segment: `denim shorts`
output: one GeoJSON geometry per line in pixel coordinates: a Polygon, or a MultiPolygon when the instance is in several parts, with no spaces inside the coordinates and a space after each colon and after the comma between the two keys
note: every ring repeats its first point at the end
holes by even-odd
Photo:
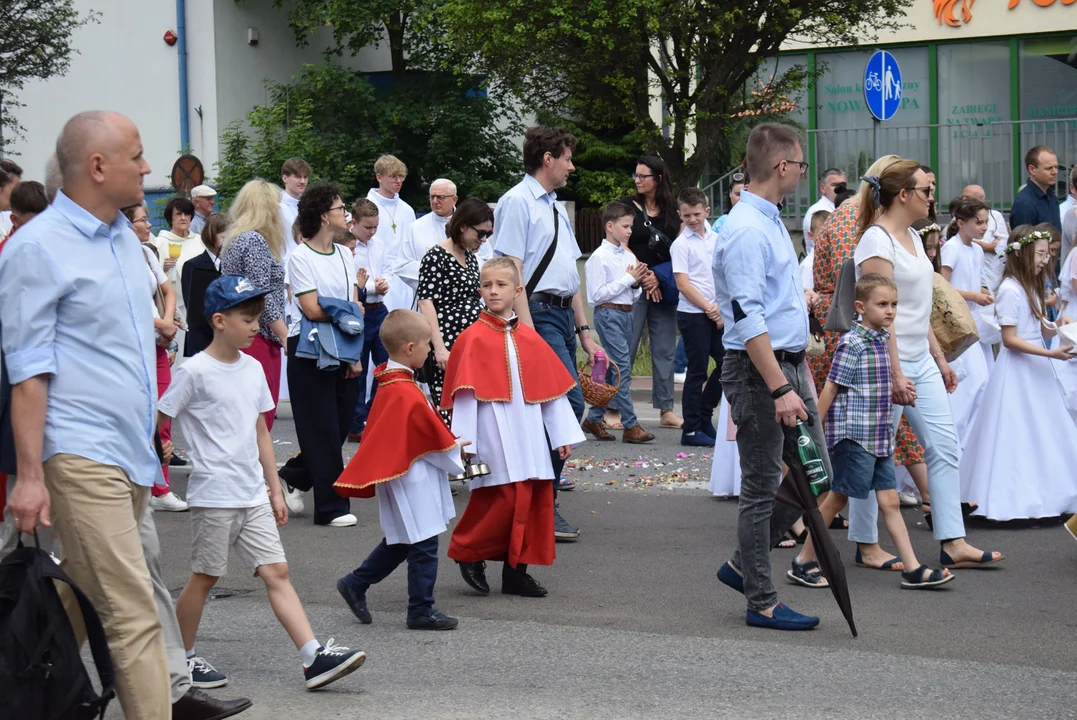
{"type": "Polygon", "coordinates": [[[868,452],[858,443],[849,439],[843,439],[829,450],[833,474],[831,485],[832,490],[848,497],[866,500],[870,491],[892,490],[896,489],[896,480],[893,456],[877,457],[868,452]]]}

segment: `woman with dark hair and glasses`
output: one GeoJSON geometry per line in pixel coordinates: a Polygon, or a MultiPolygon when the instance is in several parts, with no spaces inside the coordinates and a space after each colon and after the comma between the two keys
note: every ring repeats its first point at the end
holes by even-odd
{"type": "MultiPolygon", "coordinates": [[[[431,324],[433,349],[436,365],[427,381],[435,407],[440,406],[445,369],[452,346],[459,334],[477,320],[484,305],[478,293],[481,263],[476,254],[493,233],[493,211],[482,199],[472,197],[466,199],[459,204],[446,227],[447,239],[431,248],[421,259],[416,295],[419,310],[431,324]]],[[[441,411],[443,418],[449,423],[450,411],[441,411]]]]}
{"type": "MultiPolygon", "coordinates": [[[[624,203],[635,209],[634,229],[627,245],[638,260],[653,269],[671,261],[670,246],[680,232],[681,226],[672,186],[664,160],[655,156],[639,157],[633,177],[637,194],[622,199],[624,203]]],[[[674,413],[674,354],[676,343],[676,303],[663,302],[657,279],[652,274],[644,284],[644,292],[634,306],[633,318],[634,330],[631,345],[631,358],[635,360],[646,323],[652,359],[652,405],[661,411],[660,427],[679,429],[684,422],[674,413]]]]}

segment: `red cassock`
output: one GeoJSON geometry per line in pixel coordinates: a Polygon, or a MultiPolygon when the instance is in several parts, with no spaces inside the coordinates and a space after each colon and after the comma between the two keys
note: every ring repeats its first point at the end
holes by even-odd
{"type": "Polygon", "coordinates": [[[333,486],[340,496],[373,498],[375,484],[400,477],[407,473],[415,462],[428,454],[445,452],[458,445],[457,440],[428,402],[426,396],[415,382],[413,374],[403,369],[386,370],[386,363],[375,369],[375,379],[379,386],[368,420],[360,447],[333,486]]]}
{"type": "MultiPolygon", "coordinates": [[[[516,321],[507,321],[485,310],[477,321],[462,333],[454,343],[446,371],[442,400],[442,408],[452,408],[455,393],[462,389],[472,390],[479,402],[509,402],[518,382],[511,378],[506,336],[515,346],[524,401],[529,404],[539,404],[556,400],[567,394],[576,382],[549,345],[530,327],[516,321]]],[[[448,556],[460,562],[505,561],[514,567],[520,564],[551,565],[555,557],[553,486],[551,480],[523,480],[500,485],[475,488],[471,492],[468,504],[452,534],[448,556]]],[[[544,432],[542,427],[511,428],[511,432],[544,432]]]]}

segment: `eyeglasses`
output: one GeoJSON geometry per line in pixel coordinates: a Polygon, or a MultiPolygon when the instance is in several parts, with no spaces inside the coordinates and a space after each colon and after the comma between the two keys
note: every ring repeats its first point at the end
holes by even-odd
{"type": "Polygon", "coordinates": [[[933,184],[928,186],[915,186],[909,189],[916,191],[920,191],[924,193],[925,199],[930,199],[934,192],[934,188],[933,184]]]}
{"type": "Polygon", "coordinates": [[[800,170],[800,174],[802,177],[806,175],[810,166],[808,162],[797,161],[788,159],[782,161],[775,165],[772,169],[778,169],[783,162],[799,166],[800,170]]]}
{"type": "Polygon", "coordinates": [[[1040,259],[1046,260],[1050,259],[1050,251],[1036,251],[1035,256],[1040,259]]]}
{"type": "Polygon", "coordinates": [[[343,205],[331,207],[328,211],[328,212],[332,212],[338,210],[344,211],[347,215],[346,206],[342,204],[343,205]]]}
{"type": "Polygon", "coordinates": [[[133,224],[137,223],[149,225],[151,224],[147,216],[142,218],[139,218],[132,221],[133,224]]]}
{"type": "Polygon", "coordinates": [[[494,230],[482,230],[472,227],[472,229],[476,231],[477,237],[481,240],[492,236],[494,230]]]}
{"type": "Polygon", "coordinates": [[[455,194],[449,195],[442,195],[432,194],[428,197],[431,201],[435,201],[442,202],[449,199],[457,197],[455,194]]]}
{"type": "Polygon", "coordinates": [[[644,174],[634,173],[632,176],[634,180],[642,180],[654,178],[656,176],[653,174],[644,174]]]}

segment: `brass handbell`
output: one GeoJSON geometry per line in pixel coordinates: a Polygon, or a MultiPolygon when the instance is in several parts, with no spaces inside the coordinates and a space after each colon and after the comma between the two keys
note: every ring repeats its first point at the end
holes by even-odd
{"type": "Polygon", "coordinates": [[[490,474],[490,469],[488,465],[477,458],[472,454],[464,454],[465,468],[464,473],[458,474],[449,474],[450,481],[461,481],[470,479],[481,476],[490,474]]]}

